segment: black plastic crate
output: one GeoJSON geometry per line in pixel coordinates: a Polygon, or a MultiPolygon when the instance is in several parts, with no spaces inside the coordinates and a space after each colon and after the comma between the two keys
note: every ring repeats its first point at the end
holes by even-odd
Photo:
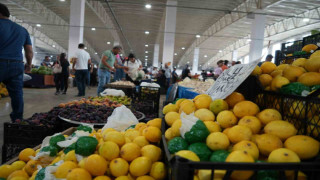
{"type": "Polygon", "coordinates": [[[26,148],[32,148],[38,145],[39,144],[15,144],[9,143],[11,144],[4,144],[2,147],[2,163],[4,163],[18,156],[20,152],[21,151],[26,148]]]}
{"type": "Polygon", "coordinates": [[[159,109],[160,97],[161,92],[160,88],[153,87],[141,86],[140,85],[139,90],[138,101],[142,102],[147,101],[152,101],[154,104],[154,111],[157,115],[159,113],[159,109]]]}
{"type": "Polygon", "coordinates": [[[298,40],[298,41],[283,43],[282,43],[281,47],[281,51],[285,54],[289,54],[293,53],[297,51],[301,51],[301,50],[303,47],[303,42],[302,40],[298,40]]]}
{"type": "MultiPolygon", "coordinates": [[[[184,158],[170,154],[167,145],[167,141],[164,135],[162,135],[162,139],[161,145],[165,153],[165,157],[164,161],[168,166],[169,171],[168,176],[168,180],[193,180],[194,173],[198,170],[211,170],[211,180],[214,180],[214,172],[217,170],[226,170],[226,172],[222,179],[225,180],[230,180],[232,172],[236,170],[245,170],[254,171],[254,173],[250,179],[251,180],[258,180],[257,173],[259,171],[268,171],[272,170],[278,172],[278,178],[282,180],[286,180],[285,174],[285,170],[294,170],[295,180],[298,176],[298,171],[304,172],[307,176],[309,180],[318,180],[320,176],[320,160],[319,156],[312,160],[307,161],[298,163],[242,163],[230,163],[224,162],[220,163],[214,162],[198,162],[190,161],[184,158]]],[[[164,134],[168,126],[163,118],[162,123],[162,134],[164,134]]]]}
{"type": "Polygon", "coordinates": [[[41,126],[29,125],[25,125],[10,123],[4,123],[4,135],[3,140],[4,138],[4,144],[28,144],[26,145],[33,144],[40,144],[45,137],[53,134],[57,132],[59,132],[56,126],[52,127],[41,126]]]}
{"type": "Polygon", "coordinates": [[[303,38],[303,44],[305,45],[309,44],[313,44],[318,45],[319,42],[320,44],[320,33],[316,34],[309,36],[303,38]]]}

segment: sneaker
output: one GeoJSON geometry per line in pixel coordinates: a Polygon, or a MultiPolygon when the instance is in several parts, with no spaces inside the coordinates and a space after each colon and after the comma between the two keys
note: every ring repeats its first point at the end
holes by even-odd
{"type": "Polygon", "coordinates": [[[65,92],[61,93],[64,95],[67,93],[65,92]]]}
{"type": "Polygon", "coordinates": [[[58,90],[55,94],[55,95],[59,95],[60,93],[58,90]]]}

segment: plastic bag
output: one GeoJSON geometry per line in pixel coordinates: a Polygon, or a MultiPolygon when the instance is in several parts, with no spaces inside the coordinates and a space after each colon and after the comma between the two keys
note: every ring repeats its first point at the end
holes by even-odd
{"type": "Polygon", "coordinates": [[[99,94],[102,96],[121,96],[121,97],[125,96],[125,94],[122,90],[110,89],[106,89],[101,93],[99,94]]]}
{"type": "Polygon", "coordinates": [[[30,75],[24,74],[23,79],[23,81],[28,81],[32,79],[32,77],[30,75]]]}
{"type": "Polygon", "coordinates": [[[114,110],[112,114],[108,119],[107,123],[102,129],[102,133],[105,129],[110,128],[112,128],[118,131],[125,131],[129,126],[134,125],[139,123],[137,119],[130,109],[129,109],[125,106],[121,106],[114,109],[114,110]]]}
{"type": "Polygon", "coordinates": [[[301,96],[303,91],[307,91],[310,92],[310,88],[307,86],[306,86],[299,82],[296,82],[292,83],[285,85],[281,87],[280,92],[284,94],[296,95],[300,95],[301,96]]]}
{"type": "Polygon", "coordinates": [[[194,113],[192,113],[188,115],[183,112],[182,112],[180,116],[182,124],[180,128],[180,133],[183,138],[186,138],[184,137],[185,133],[189,132],[192,127],[196,124],[196,121],[198,121],[198,118],[194,116],[194,113]]]}
{"type": "Polygon", "coordinates": [[[160,88],[160,85],[156,83],[151,83],[143,82],[139,85],[141,86],[148,87],[153,87],[160,88]]]}

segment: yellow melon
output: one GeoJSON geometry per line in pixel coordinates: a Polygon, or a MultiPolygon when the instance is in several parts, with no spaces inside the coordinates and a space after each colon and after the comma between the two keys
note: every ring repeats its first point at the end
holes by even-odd
{"type": "Polygon", "coordinates": [[[295,152],[302,160],[307,159],[309,159],[315,157],[319,152],[319,145],[320,145],[318,141],[308,136],[302,135],[297,135],[289,138],[285,141],[284,145],[286,148],[291,150],[295,152]]]}
{"type": "Polygon", "coordinates": [[[268,74],[263,74],[259,76],[259,80],[263,87],[266,87],[270,85],[272,80],[272,76],[268,74]]]}
{"type": "Polygon", "coordinates": [[[300,76],[304,73],[301,68],[300,68],[296,66],[291,66],[287,67],[287,68],[283,70],[283,77],[287,78],[290,82],[296,82],[299,76],[300,76]]]}
{"type": "Polygon", "coordinates": [[[307,71],[312,72],[319,72],[320,66],[320,57],[312,57],[314,58],[310,58],[305,64],[305,67],[304,67],[307,71]]]}
{"type": "Polygon", "coordinates": [[[309,61],[305,58],[299,58],[295,60],[292,64],[293,66],[304,67],[306,62],[309,61]]]}
{"type": "Polygon", "coordinates": [[[298,82],[299,82],[307,86],[311,86],[320,84],[320,73],[316,72],[308,72],[303,74],[298,78],[298,82]]]}
{"type": "Polygon", "coordinates": [[[302,51],[304,51],[310,53],[312,51],[316,51],[314,50],[318,49],[318,46],[314,44],[307,44],[309,45],[305,45],[302,49],[302,51]]]}

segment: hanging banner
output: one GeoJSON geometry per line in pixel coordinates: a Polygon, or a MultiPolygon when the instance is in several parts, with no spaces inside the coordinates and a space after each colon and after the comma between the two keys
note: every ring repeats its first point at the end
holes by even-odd
{"type": "Polygon", "coordinates": [[[247,64],[241,64],[235,65],[224,71],[223,72],[218,78],[213,85],[213,86],[208,89],[206,93],[207,94],[211,96],[213,100],[218,99],[224,99],[237,89],[240,85],[251,73],[260,61],[262,57],[254,61],[247,64]]]}

